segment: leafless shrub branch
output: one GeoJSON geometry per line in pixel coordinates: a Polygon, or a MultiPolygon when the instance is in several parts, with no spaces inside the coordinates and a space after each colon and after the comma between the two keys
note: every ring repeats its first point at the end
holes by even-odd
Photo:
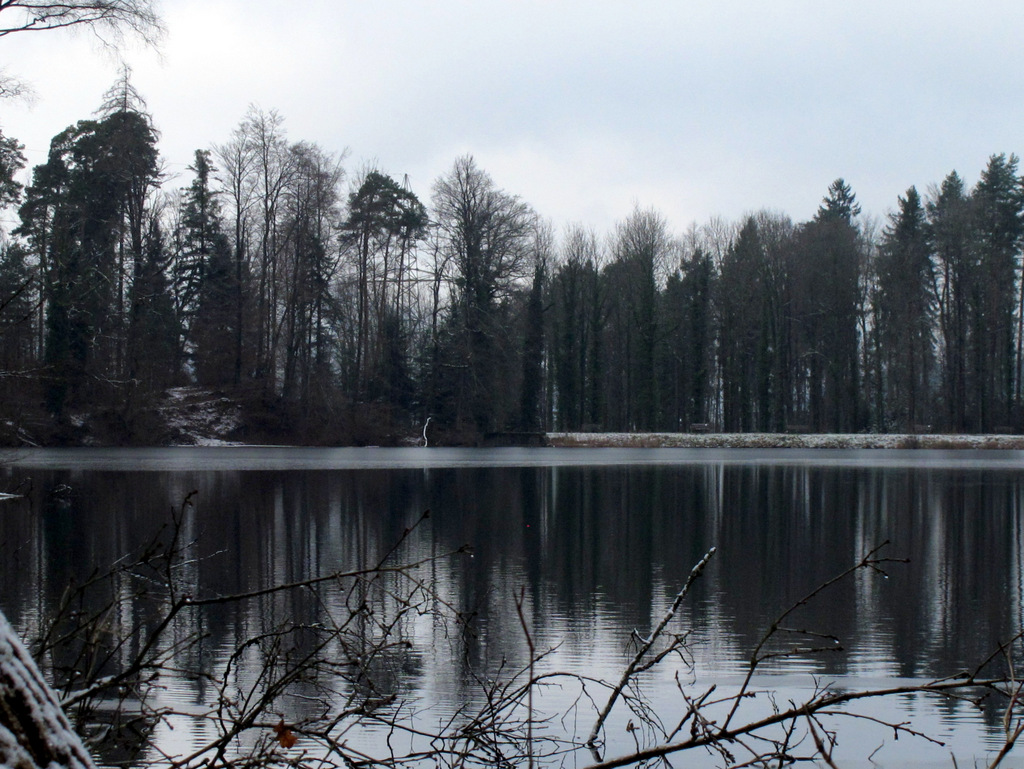
{"type": "Polygon", "coordinates": [[[197,767],[389,767],[548,766],[593,755],[592,769],[663,763],[692,751],[710,752],[725,768],[783,766],[810,760],[835,768],[837,733],[845,719],[869,722],[900,736],[943,744],[908,721],[891,721],[853,705],[911,694],[961,700],[979,705],[989,697],[1004,703],[1003,744],[989,766],[999,767],[1024,732],[1023,683],[1017,679],[1013,658],[1022,636],[1002,644],[973,670],[930,682],[846,691],[817,680],[803,701],[779,702],[775,692],[755,688],[757,670],[769,660],[841,652],[840,638],[791,623],[796,610],[860,571],[880,571],[901,560],[883,556],[883,544],[782,611],[756,643],[739,687],[729,690],[714,684],[698,689],[694,670],[689,681],[674,673],[680,708],[661,713],[647,697],[644,674],[678,654],[689,667],[688,634],[671,630],[674,617],[715,553],[713,547],[694,567],[673,602],[647,637],[634,632],[635,649],[620,677],[611,683],[575,673],[544,670],[554,649],[537,649],[524,589],[512,596],[529,657],[515,664],[505,661],[494,671],[466,670],[478,693],[475,702],[431,723],[401,691],[401,666],[412,652],[407,623],[425,614],[469,632],[468,619],[443,600],[422,570],[432,559],[401,562],[402,544],[429,518],[426,512],[374,565],[228,595],[194,595],[184,574],[195,561],[192,542],[184,541],[182,519],[193,497],[189,495],[168,526],[136,555],[68,590],[34,645],[38,659],[48,660],[64,705],[81,727],[106,721],[105,730],[86,729],[95,744],[113,740],[131,746],[124,763],[186,769],[197,767]],[[230,604],[254,605],[283,595],[301,595],[317,607],[317,622],[294,619],[245,632],[218,663],[206,668],[183,660],[205,644],[208,632],[183,621],[191,611],[230,604]],[[195,710],[158,704],[165,676],[193,676],[213,693],[195,710]],[[174,756],[149,739],[157,725],[176,720],[207,726],[204,738],[174,756]],[[624,755],[602,759],[599,740],[616,708],[628,710],[626,731],[634,747],[624,755]],[[147,599],[160,610],[148,623],[122,627],[118,604],[126,599],[147,599]],[[578,693],[566,713],[545,713],[543,693],[550,687],[570,687],[578,693]],[[375,755],[359,737],[372,729],[383,754],[375,755]],[[576,733],[576,721],[594,722],[585,739],[576,733]],[[257,676],[246,676],[239,671],[256,659],[257,676]],[[122,589],[102,594],[112,579],[122,589]],[[99,716],[116,701],[115,716],[99,716]]]}

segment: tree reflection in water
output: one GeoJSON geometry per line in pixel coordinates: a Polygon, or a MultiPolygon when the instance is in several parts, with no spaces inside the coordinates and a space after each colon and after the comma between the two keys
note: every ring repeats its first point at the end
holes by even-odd
{"type": "MultiPolygon", "coordinates": [[[[181,754],[224,735],[199,716],[224,707],[223,696],[268,687],[265,670],[284,671],[314,651],[332,650],[317,676],[299,677],[233,746],[253,749],[274,739],[277,718],[290,725],[321,716],[321,703],[330,702],[333,715],[359,706],[353,696],[385,710],[393,694],[423,728],[487,710],[498,685],[531,662],[519,615],[525,618],[535,649],[553,651],[534,665],[538,676],[558,670],[614,682],[628,658],[627,646],[634,629],[646,634],[665,613],[692,566],[714,545],[719,552],[671,622],[670,632],[687,635],[686,653],[641,676],[650,707],[677,717],[681,698],[715,682],[725,691],[740,686],[748,657],[771,622],[794,599],[849,566],[881,541],[891,541],[888,553],[911,561],[882,574],[867,569],[801,610],[799,625],[840,637],[846,653],[765,659],[755,682],[801,700],[831,681],[841,690],[926,681],[971,667],[991,653],[995,641],[1012,639],[1022,624],[1021,475],[1002,469],[770,466],[717,463],[650,467],[512,467],[376,470],[164,472],[8,470],[11,484],[30,476],[33,491],[24,501],[7,502],[0,520],[0,605],[25,638],[40,638],[67,597],[66,587],[125,564],[125,554],[140,553],[193,489],[198,491],[178,517],[178,541],[189,546],[171,572],[178,596],[201,602],[373,566],[400,540],[394,563],[424,561],[413,580],[360,582],[263,593],[244,601],[209,601],[178,612],[159,651],[165,667],[151,689],[156,706],[192,714],[159,724],[144,760],[158,758],[160,750],[181,754]],[[367,654],[380,641],[367,629],[391,628],[387,653],[367,654]],[[427,508],[434,514],[403,541],[403,533],[427,508]],[[473,555],[441,556],[470,544],[473,555]],[[366,659],[366,669],[354,675],[352,660],[366,659]]],[[[93,672],[116,675],[165,616],[175,596],[141,589],[139,574],[126,571],[74,611],[96,613],[113,630],[135,627],[141,632],[110,652],[93,672]]],[[[890,721],[912,713],[915,729],[949,738],[950,748],[966,758],[1000,746],[1002,707],[994,698],[980,712],[955,700],[907,698],[890,721]]],[[[581,712],[576,689],[564,683],[537,690],[538,713],[581,712]]],[[[621,708],[604,729],[609,753],[626,752],[651,735],[626,730],[630,712],[621,708]]],[[[912,763],[924,749],[857,726],[850,733],[886,744],[882,757],[912,763]]],[[[86,658],[54,649],[48,659],[71,689],[86,658]]],[[[349,744],[380,756],[385,726],[371,718],[366,734],[345,734],[349,744]]],[[[563,739],[565,720],[550,722],[539,732],[563,739]]]]}

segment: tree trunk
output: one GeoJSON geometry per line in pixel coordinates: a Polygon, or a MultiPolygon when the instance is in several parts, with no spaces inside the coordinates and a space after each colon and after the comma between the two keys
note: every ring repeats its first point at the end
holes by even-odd
{"type": "Polygon", "coordinates": [[[32,658],[0,611],[0,765],[14,769],[33,769],[37,767],[67,767],[71,769],[93,769],[94,763],[63,712],[56,695],[46,682],[32,658]]]}

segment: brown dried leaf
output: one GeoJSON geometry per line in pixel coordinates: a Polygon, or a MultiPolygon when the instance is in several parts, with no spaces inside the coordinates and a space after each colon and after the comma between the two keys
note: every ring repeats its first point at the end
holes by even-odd
{"type": "Polygon", "coordinates": [[[282,718],[277,725],[274,726],[276,737],[281,747],[288,749],[294,746],[297,741],[297,737],[285,724],[282,718]]]}

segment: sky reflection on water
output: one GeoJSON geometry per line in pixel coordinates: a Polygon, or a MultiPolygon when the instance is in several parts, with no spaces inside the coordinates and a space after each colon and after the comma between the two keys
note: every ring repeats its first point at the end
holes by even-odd
{"type": "MultiPolygon", "coordinates": [[[[67,580],[113,561],[142,544],[192,489],[198,490],[187,522],[200,550],[191,578],[197,595],[237,592],[374,561],[428,508],[433,512],[402,553],[412,560],[472,545],[473,555],[440,560],[429,577],[450,606],[474,617],[474,636],[455,637],[422,620],[406,629],[416,648],[401,665],[395,684],[436,719],[481,696],[464,664],[484,673],[525,664],[528,657],[513,598],[521,588],[535,645],[557,649],[543,664],[614,679],[634,627],[645,633],[664,612],[695,562],[714,544],[720,550],[674,622],[675,632],[691,632],[690,657],[649,675],[652,701],[673,712],[680,706],[675,675],[692,685],[735,685],[753,646],[774,617],[802,595],[887,539],[891,556],[911,559],[882,573],[865,573],[833,589],[799,614],[800,625],[840,636],[847,652],[769,666],[762,681],[787,697],[805,696],[817,680],[855,687],[944,676],[973,665],[1021,626],[1024,615],[1022,508],[1024,477],[1019,452],[921,452],[758,450],[359,450],[219,449],[24,451],[4,470],[8,487],[31,481],[29,500],[6,504],[1,520],[0,607],[28,635],[57,600],[67,580]]],[[[947,738],[963,764],[998,742],[998,713],[906,697],[877,706],[947,738]]],[[[248,629],[286,616],[318,621],[318,606],[293,598],[246,609],[212,608],[197,620],[212,631],[208,652],[231,648],[248,629]]],[[[949,765],[947,755],[857,724],[847,746],[887,743],[877,758],[882,765],[949,765]]],[[[200,705],[204,694],[188,681],[175,681],[165,695],[200,705]]],[[[548,693],[545,706],[557,711],[571,705],[574,693],[567,687],[548,693]]],[[[621,718],[610,725],[616,746],[629,748],[621,718]]]]}
{"type": "Polygon", "coordinates": [[[986,468],[1024,469],[1024,451],[1012,450],[835,449],[575,448],[359,448],[214,446],[129,449],[89,448],[0,450],[2,465],[22,470],[69,470],[190,472],[194,471],[315,470],[492,467],[575,467],[687,465],[721,464],[730,465],[949,469],[986,468]]]}

